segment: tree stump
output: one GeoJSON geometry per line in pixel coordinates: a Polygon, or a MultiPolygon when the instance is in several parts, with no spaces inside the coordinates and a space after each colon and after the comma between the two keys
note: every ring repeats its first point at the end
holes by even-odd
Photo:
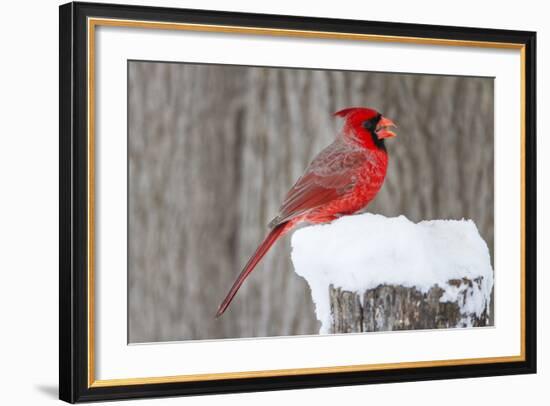
{"type": "Polygon", "coordinates": [[[329,288],[331,319],[330,333],[350,333],[399,330],[430,329],[461,327],[477,327],[490,325],[490,305],[486,306],[480,314],[473,313],[463,310],[470,308],[468,300],[474,300],[473,289],[481,286],[483,277],[472,280],[465,278],[448,281],[449,289],[459,289],[452,297],[457,299],[453,301],[445,300],[446,291],[437,285],[433,286],[428,292],[424,293],[413,287],[405,287],[398,285],[381,285],[361,293],[346,291],[331,284],[329,288]]]}

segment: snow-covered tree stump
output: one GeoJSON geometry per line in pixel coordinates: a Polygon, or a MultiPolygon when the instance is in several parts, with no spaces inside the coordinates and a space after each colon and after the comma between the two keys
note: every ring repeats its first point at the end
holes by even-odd
{"type": "Polygon", "coordinates": [[[366,213],[340,218],[330,224],[306,227],[295,232],[292,238],[292,259],[296,273],[305,278],[310,287],[318,318],[321,322],[320,333],[341,333],[485,326],[493,324],[489,317],[493,275],[488,248],[472,221],[435,220],[414,224],[404,217],[390,218],[366,213]]]}

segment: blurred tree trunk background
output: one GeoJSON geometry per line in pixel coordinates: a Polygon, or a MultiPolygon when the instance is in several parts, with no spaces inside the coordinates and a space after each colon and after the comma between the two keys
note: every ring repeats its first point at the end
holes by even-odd
{"type": "Polygon", "coordinates": [[[128,91],[129,227],[128,281],[129,285],[129,337],[131,342],[316,334],[319,328],[306,282],[293,272],[289,254],[289,236],[279,241],[245,283],[227,312],[219,319],[213,318],[218,305],[267,230],[267,223],[275,216],[283,197],[316,153],[332,141],[341,124],[331,113],[349,106],[371,106],[398,123],[398,137],[387,142],[390,160],[386,181],[379,195],[367,210],[389,216],[404,215],[412,220],[473,218],[493,257],[493,200],[494,180],[493,115],[493,78],[351,72],[143,62],[133,61],[129,63],[128,91]]]}

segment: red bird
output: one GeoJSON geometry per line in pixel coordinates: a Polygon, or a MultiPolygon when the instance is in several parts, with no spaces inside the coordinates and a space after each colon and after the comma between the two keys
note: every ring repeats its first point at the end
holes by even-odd
{"type": "Polygon", "coordinates": [[[396,136],[389,128],[396,125],[390,120],[371,108],[352,107],[336,112],[335,115],[345,119],[345,123],[336,140],[317,155],[303,174],[287,194],[280,208],[279,213],[269,224],[271,230],[247,263],[218,309],[216,317],[222,315],[227,308],[244,281],[275,242],[298,224],[304,222],[312,224],[328,223],[341,216],[355,213],[369,204],[381,188],[387,171],[388,157],[383,139],[396,136]]]}

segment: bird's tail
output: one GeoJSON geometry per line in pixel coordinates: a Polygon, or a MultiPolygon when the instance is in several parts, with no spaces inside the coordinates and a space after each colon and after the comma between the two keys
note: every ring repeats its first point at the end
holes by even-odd
{"type": "Polygon", "coordinates": [[[241,272],[235,281],[229,292],[217,310],[216,317],[221,316],[225,311],[231,302],[244,281],[264,256],[270,248],[288,229],[288,223],[282,223],[273,228],[258,247],[241,272]]]}

